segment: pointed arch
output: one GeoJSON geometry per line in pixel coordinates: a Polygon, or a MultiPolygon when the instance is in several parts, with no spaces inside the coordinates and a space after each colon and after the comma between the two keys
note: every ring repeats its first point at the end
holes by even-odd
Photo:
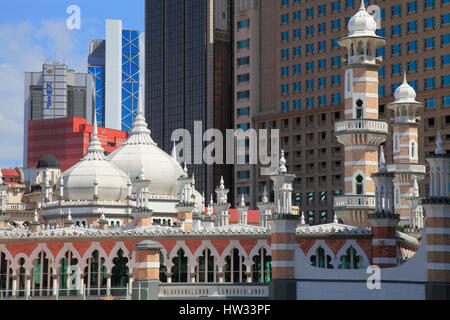
{"type": "Polygon", "coordinates": [[[362,258],[362,261],[360,261],[366,269],[369,265],[370,267],[370,262],[365,252],[358,244],[356,240],[353,239],[347,240],[345,244],[340,248],[336,256],[336,261],[338,266],[341,262],[341,258],[347,254],[347,250],[352,247],[356,250],[356,254],[362,258]]]}
{"type": "Polygon", "coordinates": [[[317,240],[314,244],[309,250],[306,256],[307,260],[307,261],[311,261],[312,256],[316,255],[318,251],[319,248],[322,248],[324,251],[324,255],[326,264],[330,264],[334,268],[336,268],[336,260],[335,256],[333,252],[328,246],[325,241],[326,240],[317,240]],[[331,261],[327,261],[327,256],[329,256],[331,261]]]}

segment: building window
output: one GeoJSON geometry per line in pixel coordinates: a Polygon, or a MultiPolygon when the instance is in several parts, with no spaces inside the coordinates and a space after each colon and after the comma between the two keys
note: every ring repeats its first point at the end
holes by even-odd
{"type": "Polygon", "coordinates": [[[392,55],[400,55],[402,50],[401,49],[401,44],[394,44],[396,45],[392,45],[392,55]]]}
{"type": "Polygon", "coordinates": [[[301,55],[301,47],[299,46],[295,46],[293,50],[294,50],[294,57],[297,57],[301,55]]]}
{"type": "Polygon", "coordinates": [[[385,86],[383,85],[384,86],[379,86],[378,88],[378,92],[379,96],[385,96],[385,86]]]}
{"type": "Polygon", "coordinates": [[[385,37],[385,29],[383,28],[378,29],[376,30],[376,34],[381,37],[385,37]]]}
{"type": "Polygon", "coordinates": [[[431,78],[426,78],[425,81],[425,87],[426,91],[428,89],[434,89],[435,87],[435,78],[433,77],[429,77],[431,78]]]}
{"type": "Polygon", "coordinates": [[[288,41],[289,39],[289,32],[287,31],[283,32],[282,31],[281,37],[282,41],[288,41]]]}
{"type": "Polygon", "coordinates": [[[415,61],[409,61],[408,64],[408,70],[409,72],[413,71],[417,71],[418,65],[418,64],[417,60],[413,60],[415,61]]]}
{"type": "Polygon", "coordinates": [[[408,13],[417,12],[417,1],[411,1],[413,2],[409,2],[408,5],[408,13]]]}
{"type": "Polygon", "coordinates": [[[340,10],[340,1],[336,1],[332,2],[332,11],[336,11],[340,10]]]}
{"type": "Polygon", "coordinates": [[[295,64],[294,67],[294,75],[300,74],[301,72],[301,65],[299,64],[295,64]]]}
{"type": "Polygon", "coordinates": [[[326,42],[324,41],[320,41],[319,44],[319,51],[326,51],[326,42]]]}
{"type": "Polygon", "coordinates": [[[238,111],[238,116],[245,116],[250,114],[250,107],[246,107],[244,108],[239,108],[238,111]]]}
{"type": "MultiPolygon", "coordinates": [[[[332,49],[337,48],[339,47],[338,42],[338,38],[335,38],[331,40],[332,45],[332,49]]],[[[450,40],[450,37],[449,38],[450,40]]]]}
{"type": "Polygon", "coordinates": [[[441,16],[441,25],[443,26],[450,23],[450,13],[448,13],[441,16]]]}
{"type": "Polygon", "coordinates": [[[247,20],[238,21],[237,25],[238,29],[247,28],[249,27],[249,19],[245,19],[247,20]]]}
{"type": "Polygon", "coordinates": [[[312,44],[307,44],[306,47],[307,54],[314,53],[314,45],[312,44]]]}
{"type": "Polygon", "coordinates": [[[340,93],[335,93],[333,94],[332,95],[332,103],[335,104],[339,103],[341,102],[340,93]]]}
{"type": "Polygon", "coordinates": [[[294,101],[294,109],[301,109],[301,100],[299,99],[295,100],[294,101]]]}
{"type": "Polygon", "coordinates": [[[442,106],[445,107],[449,107],[450,105],[450,95],[446,95],[448,96],[443,96],[442,101],[442,106]]]}
{"type": "Polygon", "coordinates": [[[443,55],[441,58],[441,65],[444,66],[450,65],[450,54],[445,54],[447,55],[443,55]]]}
{"type": "Polygon", "coordinates": [[[293,15],[294,17],[294,21],[299,21],[301,18],[301,12],[299,11],[295,11],[293,15]]]}
{"type": "Polygon", "coordinates": [[[358,195],[362,195],[364,192],[364,180],[362,176],[360,175],[358,175],[355,180],[356,184],[355,183],[356,189],[356,194],[358,195]]]}
{"type": "Polygon", "coordinates": [[[430,28],[434,28],[435,26],[435,17],[429,17],[424,20],[424,28],[426,29],[430,28]]]}
{"type": "Polygon", "coordinates": [[[434,37],[430,37],[425,39],[425,49],[433,49],[435,46],[435,39],[434,37]]]}
{"type": "Polygon", "coordinates": [[[237,96],[239,100],[244,99],[249,99],[250,97],[250,91],[248,90],[244,91],[241,91],[237,93],[237,96]]]}
{"type": "Polygon", "coordinates": [[[306,32],[307,34],[307,36],[312,36],[314,33],[314,26],[310,25],[312,26],[307,26],[306,32]]]}
{"type": "Polygon", "coordinates": [[[243,58],[238,58],[238,66],[247,65],[250,63],[250,57],[241,57],[243,58]]]}
{"type": "Polygon", "coordinates": [[[402,31],[402,29],[401,31],[402,27],[401,24],[396,24],[398,25],[393,25],[392,28],[392,33],[391,31],[392,36],[401,35],[402,31]]]}
{"type": "Polygon", "coordinates": [[[319,4],[318,10],[318,14],[320,15],[324,15],[326,12],[326,5],[324,4],[320,5],[319,4]]]}
{"type": "Polygon", "coordinates": [[[445,34],[441,36],[441,45],[443,46],[449,44],[450,44],[450,32],[449,34],[445,34]]]}
{"type": "Polygon", "coordinates": [[[246,74],[238,75],[238,83],[245,82],[249,82],[250,80],[250,74],[248,73],[246,74]]]}
{"type": "Polygon", "coordinates": [[[408,51],[409,52],[417,51],[417,40],[415,41],[411,41],[407,43],[408,51]]]}
{"type": "Polygon", "coordinates": [[[428,98],[424,100],[425,102],[425,107],[430,108],[432,108],[436,106],[436,98],[432,97],[434,98],[428,98]]]}
{"type": "Polygon", "coordinates": [[[282,24],[289,23],[289,15],[287,14],[283,14],[281,17],[282,24]]]}
{"type": "Polygon", "coordinates": [[[332,77],[332,85],[339,85],[340,83],[340,75],[338,74],[334,75],[332,77]]]}
{"type": "Polygon", "coordinates": [[[435,0],[425,0],[424,3],[424,7],[425,9],[430,8],[434,8],[435,6],[435,0]]]}
{"type": "Polygon", "coordinates": [[[356,103],[356,118],[358,119],[362,119],[363,117],[363,101],[360,99],[358,99],[356,103]]]}
{"type": "Polygon", "coordinates": [[[289,67],[287,66],[283,67],[282,67],[281,71],[282,77],[288,76],[289,74],[289,67]]]}
{"type": "Polygon", "coordinates": [[[334,56],[336,57],[332,57],[332,65],[333,67],[341,65],[340,64],[340,56],[334,56]]]}
{"type": "Polygon", "coordinates": [[[302,38],[301,37],[301,31],[298,27],[297,29],[294,29],[294,40],[302,38]]]}
{"type": "Polygon", "coordinates": [[[418,27],[417,21],[412,21],[407,24],[408,28],[408,32],[411,32],[416,31],[417,33],[417,25],[418,27]]]}
{"type": "Polygon", "coordinates": [[[396,5],[392,7],[392,17],[400,16],[402,11],[402,9],[401,5],[396,5]]]}
{"type": "Polygon", "coordinates": [[[402,64],[398,63],[399,64],[393,64],[392,67],[392,75],[394,75],[401,74],[402,70],[402,64]]]}
{"type": "Polygon", "coordinates": [[[435,66],[435,58],[433,57],[428,57],[430,58],[426,58],[424,62],[424,67],[425,69],[430,68],[434,68],[435,66]]]}
{"type": "Polygon", "coordinates": [[[302,82],[298,81],[294,83],[294,92],[296,93],[301,92],[301,83],[302,82]]]}
{"type": "Polygon", "coordinates": [[[442,87],[446,87],[450,85],[450,73],[449,75],[445,75],[441,77],[441,85],[442,87]]]}
{"type": "Polygon", "coordinates": [[[281,53],[282,59],[288,59],[289,57],[289,49],[284,49],[280,51],[282,52],[281,53]]]}

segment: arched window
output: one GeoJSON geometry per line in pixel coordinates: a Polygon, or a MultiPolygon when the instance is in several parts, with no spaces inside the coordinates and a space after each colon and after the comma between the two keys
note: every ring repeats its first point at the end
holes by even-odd
{"type": "Polygon", "coordinates": [[[25,291],[26,275],[26,271],[24,266],[25,262],[25,260],[24,258],[20,258],[19,262],[20,268],[19,266],[18,281],[17,296],[21,297],[25,296],[25,291]]]}
{"type": "Polygon", "coordinates": [[[316,249],[316,254],[311,256],[310,260],[312,266],[320,268],[324,268],[333,269],[333,265],[331,263],[331,256],[325,254],[325,250],[320,246],[316,249]]]}
{"type": "Polygon", "coordinates": [[[364,178],[360,175],[358,175],[355,180],[356,184],[356,194],[358,195],[362,195],[364,192],[364,178]]]}
{"type": "Polygon", "coordinates": [[[12,287],[12,270],[10,267],[10,261],[6,259],[6,257],[5,253],[1,252],[0,261],[0,290],[5,291],[0,295],[3,297],[7,297],[12,295],[11,289],[12,287]]]}
{"type": "Polygon", "coordinates": [[[44,296],[50,296],[52,293],[53,282],[51,276],[51,269],[49,260],[45,251],[41,251],[38,256],[33,263],[33,268],[31,276],[31,282],[32,286],[31,290],[33,296],[41,297],[44,296]]]}
{"type": "Polygon", "coordinates": [[[113,292],[118,290],[113,288],[118,288],[123,289],[128,285],[129,279],[128,275],[129,271],[127,264],[129,259],[126,257],[124,257],[124,253],[122,249],[119,249],[116,256],[113,260],[114,265],[112,269],[111,276],[111,289],[112,295],[119,295],[119,292],[113,292]]]}
{"type": "Polygon", "coordinates": [[[77,265],[79,260],[73,257],[73,253],[70,250],[65,253],[64,257],[60,259],[59,270],[59,286],[60,294],[58,294],[62,296],[64,295],[68,296],[73,294],[76,295],[77,293],[76,287],[77,285],[78,279],[77,275],[78,271],[77,265]]]}
{"type": "Polygon", "coordinates": [[[356,103],[356,118],[358,119],[362,119],[364,115],[363,112],[363,101],[360,99],[358,99],[356,103]]]}
{"type": "Polygon", "coordinates": [[[198,264],[196,268],[196,282],[214,282],[218,280],[216,269],[215,258],[211,253],[211,249],[205,248],[202,253],[202,255],[198,257],[198,264]]]}
{"type": "Polygon", "coordinates": [[[410,146],[410,157],[414,159],[417,158],[417,150],[416,143],[413,141],[411,141],[410,146]]]}
{"type": "Polygon", "coordinates": [[[252,275],[252,282],[258,282],[262,283],[271,281],[272,270],[271,265],[271,256],[267,255],[267,250],[261,247],[258,251],[258,255],[253,256],[252,275]]]}
{"type": "Polygon", "coordinates": [[[84,271],[84,279],[86,287],[86,295],[90,296],[101,295],[106,295],[106,289],[107,275],[106,277],[107,270],[105,266],[104,267],[105,258],[100,258],[99,252],[100,251],[96,250],[92,252],[92,256],[87,260],[87,266],[84,271]]]}
{"type": "Polygon", "coordinates": [[[395,188],[395,203],[398,207],[399,206],[401,202],[400,197],[400,188],[396,187],[398,188],[395,188]]]}
{"type": "Polygon", "coordinates": [[[237,248],[233,248],[230,255],[228,255],[225,259],[226,264],[225,264],[224,268],[225,282],[240,283],[245,282],[247,278],[246,273],[246,268],[244,264],[244,257],[242,256],[237,248]]]}
{"type": "Polygon", "coordinates": [[[167,283],[167,268],[164,264],[164,258],[162,252],[160,255],[160,267],[159,271],[160,277],[159,276],[160,282],[167,283]]]}
{"type": "Polygon", "coordinates": [[[341,264],[338,267],[338,269],[365,269],[365,267],[362,263],[362,257],[358,255],[357,254],[356,250],[351,246],[346,250],[346,254],[340,257],[341,264]]]}
{"type": "Polygon", "coordinates": [[[172,260],[174,264],[171,271],[172,275],[172,282],[187,282],[188,280],[188,259],[185,255],[184,249],[180,248],[177,253],[177,256],[172,259],[174,260],[172,260]]]}

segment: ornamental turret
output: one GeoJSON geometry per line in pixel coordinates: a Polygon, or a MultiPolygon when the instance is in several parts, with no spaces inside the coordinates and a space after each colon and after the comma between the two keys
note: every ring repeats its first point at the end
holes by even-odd
{"type": "Polygon", "coordinates": [[[419,143],[417,118],[419,117],[419,112],[423,107],[423,103],[416,101],[416,91],[408,84],[405,72],[403,82],[396,90],[394,94],[395,98],[394,102],[390,103],[387,107],[393,111],[395,120],[392,125],[393,129],[393,164],[388,166],[389,172],[395,173],[394,188],[394,202],[395,212],[400,215],[400,225],[410,225],[411,228],[415,228],[411,223],[420,208],[417,207],[413,208],[408,205],[408,198],[413,198],[413,179],[420,181],[425,177],[426,169],[425,164],[419,164],[418,149],[419,143]]]}
{"type": "Polygon", "coordinates": [[[342,219],[344,223],[351,225],[368,226],[367,213],[375,211],[375,187],[370,175],[378,171],[378,146],[386,141],[388,133],[388,122],[378,120],[378,71],[379,67],[377,63],[376,54],[378,48],[383,47],[386,43],[385,39],[376,35],[377,25],[374,18],[366,11],[363,0],[359,10],[348,22],[348,35],[338,41],[340,46],[347,48],[348,55],[345,70],[345,105],[344,120],[336,123],[335,133],[339,142],[344,145],[345,163],[345,195],[334,198],[334,207],[338,217],[342,219]]]}

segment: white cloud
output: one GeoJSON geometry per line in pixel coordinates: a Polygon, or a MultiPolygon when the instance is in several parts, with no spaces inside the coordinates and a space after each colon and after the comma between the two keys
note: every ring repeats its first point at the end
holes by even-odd
{"type": "Polygon", "coordinates": [[[86,71],[87,56],[76,52],[78,44],[74,33],[65,27],[65,20],[45,20],[37,27],[28,22],[24,22],[16,24],[0,25],[0,42],[2,46],[0,53],[0,159],[0,167],[8,167],[16,165],[22,166],[23,150],[24,72],[41,70],[43,62],[47,58],[52,59],[57,58],[68,62],[70,68],[82,72],[86,71]]]}

